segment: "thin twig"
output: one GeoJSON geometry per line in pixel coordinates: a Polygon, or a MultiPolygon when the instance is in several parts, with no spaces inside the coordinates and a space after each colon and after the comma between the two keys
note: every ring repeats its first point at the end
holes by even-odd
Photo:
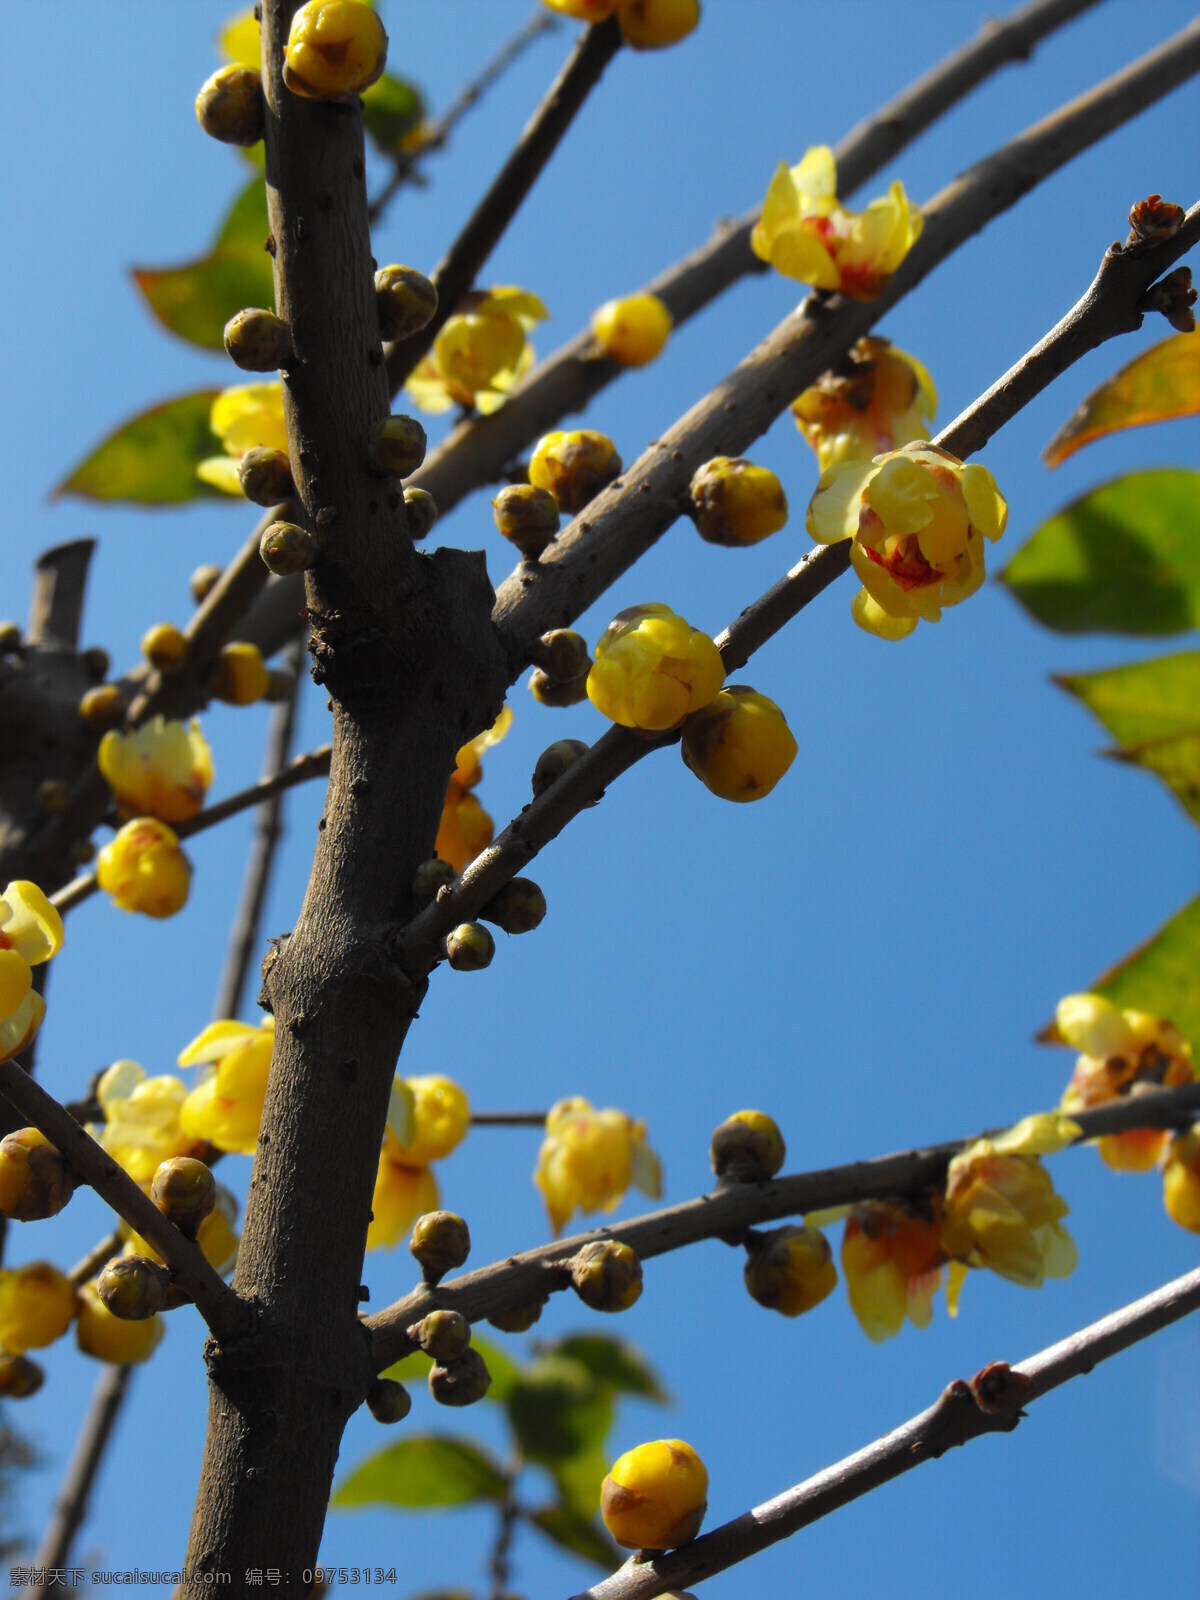
{"type": "Polygon", "coordinates": [[[221,1339],[235,1338],[246,1332],[251,1319],[250,1307],[218,1276],[196,1243],[178,1230],[119,1165],[37,1082],[29,1078],[13,1061],[0,1062],[0,1091],[33,1127],[37,1127],[62,1154],[79,1179],[91,1186],[102,1199],[152,1246],[173,1273],[175,1284],[193,1299],[211,1330],[221,1339]]]}
{"type": "Polygon", "coordinates": [[[455,125],[507,68],[537,37],[558,27],[558,20],[550,11],[540,5],[517,33],[503,46],[474,79],[464,86],[454,98],[443,114],[425,127],[419,145],[412,149],[402,149],[393,155],[393,172],[386,184],[368,208],[369,221],[374,224],[397,191],[413,174],[418,163],[428,154],[444,147],[455,125]]]}
{"type": "Polygon", "coordinates": [[[574,1600],[646,1600],[697,1583],[794,1533],[918,1465],[985,1433],[1013,1431],[1025,1415],[1024,1406],[1200,1308],[1200,1272],[1198,1268],[1013,1366],[994,1361],[971,1380],[951,1382],[934,1405],[884,1437],[780,1495],[670,1553],[646,1559],[634,1559],[574,1600]]]}
{"type": "MultiPolygon", "coordinates": [[[[823,1170],[778,1177],[765,1183],[728,1185],[689,1201],[547,1244],[445,1281],[434,1290],[420,1288],[365,1320],[373,1335],[373,1360],[380,1371],[413,1348],[407,1330],[434,1308],[455,1309],[471,1322],[536,1301],[564,1284],[560,1265],[593,1240],[616,1239],[632,1247],[642,1261],[714,1237],[738,1244],[753,1225],[870,1200],[884,1200],[925,1193],[943,1186],[950,1160],[974,1139],[959,1140],[823,1170]]],[[[1135,1128],[1186,1128],[1200,1113],[1200,1081],[1182,1087],[1126,1097],[1075,1115],[1081,1142],[1135,1128]]]]}
{"type": "Polygon", "coordinates": [[[78,1288],[97,1275],[114,1256],[120,1253],[124,1243],[124,1234],[118,1229],[113,1231],[102,1239],[73,1267],[68,1275],[73,1284],[78,1288]]]}
{"type": "Polygon", "coordinates": [[[438,310],[424,329],[386,349],[388,377],[393,395],[397,394],[425,354],[431,349],[437,334],[474,282],[483,265],[620,46],[622,38],[615,16],[583,32],[565,65],[547,91],[502,168],[431,277],[438,293],[438,310]]]}
{"type": "Polygon", "coordinates": [[[544,1127],[547,1112],[471,1112],[470,1125],[478,1127],[490,1126],[497,1127],[544,1127]]]}

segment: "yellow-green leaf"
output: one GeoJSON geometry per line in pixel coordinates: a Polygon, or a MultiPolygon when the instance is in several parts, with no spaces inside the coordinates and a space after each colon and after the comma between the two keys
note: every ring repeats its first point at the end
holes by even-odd
{"type": "Polygon", "coordinates": [[[370,1505],[385,1505],[403,1509],[446,1507],[482,1500],[502,1501],[506,1492],[506,1480],[492,1457],[471,1440],[432,1434],[410,1436],[360,1462],[335,1490],[331,1505],[342,1508],[370,1505]]]}
{"type": "Polygon", "coordinates": [[[1193,333],[1178,333],[1139,355],[1089,395],[1042,452],[1047,465],[1054,468],[1087,443],[1119,430],[1200,413],[1200,339],[1193,333]]]}
{"type": "Polygon", "coordinates": [[[96,501],[121,501],[147,505],[179,504],[202,496],[238,503],[197,479],[196,464],[205,457],[222,454],[222,447],[208,424],[213,401],[220,391],[212,389],[176,397],[138,415],[117,428],[52,491],[54,497],[69,494],[96,501]]]}
{"type": "Polygon", "coordinates": [[[641,1351],[628,1341],[604,1334],[571,1335],[557,1341],[545,1352],[549,1355],[560,1355],[579,1361],[588,1369],[597,1383],[615,1392],[634,1394],[661,1404],[669,1403],[669,1396],[641,1351]]]}
{"type": "Polygon", "coordinates": [[[1090,991],[1101,995],[1120,1008],[1141,1010],[1172,1020],[1190,1040],[1194,1051],[1200,1054],[1200,984],[1196,983],[1200,966],[1200,897],[1183,906],[1159,931],[1087,986],[1090,991]]]}
{"type": "Polygon", "coordinates": [[[614,1414],[610,1390],[598,1384],[582,1362],[557,1354],[540,1358],[521,1373],[508,1398],[507,1407],[510,1423],[526,1458],[551,1466],[598,1451],[608,1433],[614,1414]]]}
{"type": "Polygon", "coordinates": [[[1064,634],[1103,631],[1129,635],[1168,635],[1200,626],[1200,473],[1175,468],[1132,473],[1091,491],[1042,524],[1010,562],[1001,579],[1035,620],[1064,634]]]}
{"type": "Polygon", "coordinates": [[[364,128],[382,154],[388,154],[400,148],[408,135],[421,124],[425,109],[420,91],[411,83],[386,73],[361,95],[364,128]]]}
{"type": "Polygon", "coordinates": [[[1200,823],[1200,652],[1185,652],[1097,672],[1060,677],[1056,680],[1085,704],[1117,740],[1117,747],[1104,752],[1114,758],[1143,768],[1165,781],[1192,818],[1200,823]]]}
{"type": "Polygon", "coordinates": [[[605,1571],[613,1571],[621,1562],[622,1554],[615,1544],[596,1522],[582,1515],[566,1504],[558,1504],[541,1507],[532,1514],[531,1523],[538,1528],[555,1544],[578,1555],[605,1571]]]}
{"type": "Polygon", "coordinates": [[[136,268],[131,274],[156,317],[171,331],[195,345],[221,351],[224,325],[237,311],[249,307],[274,308],[272,261],[265,247],[270,233],[263,178],[255,175],[239,194],[223,223],[210,253],[173,269],[136,268]]]}

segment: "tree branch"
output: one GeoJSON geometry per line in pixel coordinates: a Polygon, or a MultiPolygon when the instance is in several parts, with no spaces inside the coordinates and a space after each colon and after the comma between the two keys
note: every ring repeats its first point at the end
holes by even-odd
{"type": "MultiPolygon", "coordinates": [[[[968,1138],[818,1171],[778,1177],[764,1183],[726,1185],[698,1198],[550,1243],[443,1282],[435,1289],[421,1287],[364,1321],[373,1335],[373,1360],[380,1371],[413,1349],[407,1330],[433,1309],[455,1309],[472,1322],[529,1303],[566,1284],[558,1268],[588,1242],[614,1238],[632,1247],[642,1261],[713,1237],[739,1244],[748,1229],[762,1223],[871,1200],[894,1199],[941,1188],[951,1159],[974,1140],[968,1138]]],[[[1123,1098],[1073,1116],[1082,1131],[1078,1143],[1134,1128],[1186,1128],[1200,1113],[1200,1081],[1181,1087],[1123,1098]]]]}
{"type": "Polygon", "coordinates": [[[615,1573],[574,1600],[647,1600],[698,1582],[781,1540],[918,1465],[986,1433],[1013,1431],[1025,1415],[1024,1406],[1200,1308],[1200,1272],[1198,1268],[1010,1368],[1003,1362],[991,1363],[969,1382],[957,1380],[948,1385],[934,1405],[883,1438],[728,1523],[674,1551],[645,1560],[632,1559],[615,1573]]]}
{"type": "Polygon", "coordinates": [[[175,1284],[193,1299],[212,1332],[221,1338],[236,1339],[247,1332],[253,1319],[252,1309],[218,1276],[196,1243],[178,1230],[109,1154],[38,1084],[11,1061],[0,1062],[0,1091],[31,1125],[37,1127],[60,1152],[81,1181],[87,1183],[122,1218],[151,1245],[173,1273],[175,1284]]]}

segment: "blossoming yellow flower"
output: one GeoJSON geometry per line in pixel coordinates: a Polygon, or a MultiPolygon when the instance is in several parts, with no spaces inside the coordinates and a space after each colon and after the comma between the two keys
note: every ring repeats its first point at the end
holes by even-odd
{"type": "Polygon", "coordinates": [[[922,232],[923,220],[920,210],[908,200],[902,182],[894,181],[887,195],[871,201],[864,213],[850,213],[839,204],[836,193],[836,164],[829,146],[812,146],[797,167],[781,162],[770,184],[761,215],[751,235],[752,251],[783,275],[864,301],[876,299],[922,232]]]}
{"type": "Polygon", "coordinates": [[[15,1269],[0,1269],[0,1350],[10,1355],[21,1355],[28,1349],[45,1347],[55,1341],[66,1331],[76,1311],[76,1291],[69,1278],[50,1263],[36,1260],[15,1269]]]}
{"type": "Polygon", "coordinates": [[[645,1141],[645,1124],[614,1108],[596,1111],[588,1100],[574,1096],[557,1102],[547,1115],[544,1140],[537,1159],[533,1180],[543,1195],[555,1235],[576,1211],[614,1210],[631,1184],[652,1199],[661,1196],[661,1167],[657,1156],[645,1141]]]}
{"type": "Polygon", "coordinates": [[[436,1180],[428,1168],[409,1166],[393,1159],[385,1145],[379,1163],[372,1201],[372,1219],[367,1232],[366,1245],[367,1250],[393,1247],[404,1237],[417,1217],[438,1210],[439,1194],[436,1180]]]}
{"type": "Polygon", "coordinates": [[[423,1167],[450,1154],[462,1140],[469,1128],[470,1114],[468,1098],[460,1086],[450,1078],[439,1075],[409,1077],[405,1081],[413,1097],[412,1112],[412,1137],[406,1141],[398,1137],[389,1129],[385,1135],[384,1148],[392,1159],[411,1167],[423,1167]]]}
{"type": "Polygon", "coordinates": [[[1164,1204],[1169,1215],[1178,1225],[1195,1233],[1200,1233],[1200,1121],[1188,1131],[1171,1137],[1163,1151],[1162,1160],[1164,1204]]]}
{"type": "Polygon", "coordinates": [[[189,725],[157,715],[128,735],[112,729],[102,739],[96,756],[100,769],[116,797],[121,818],[149,815],[171,824],[188,820],[199,812],[214,775],[212,752],[195,719],[189,725]]]}
{"type": "Polygon", "coordinates": [[[944,607],[960,603],[980,588],[985,576],[984,539],[996,540],[1003,534],[1008,508],[988,470],[977,464],[965,465],[947,452],[925,442],[912,442],[868,461],[848,460],[831,466],[822,475],[808,509],[807,528],[812,537],[824,545],[851,538],[851,562],[864,587],[851,609],[859,625],[885,639],[899,639],[913,632],[919,620],[939,621],[944,607]]]}
{"type": "Polygon", "coordinates": [[[190,888],[191,868],[175,834],[166,824],[153,817],[140,817],[126,823],[97,856],[96,876],[99,886],[112,895],[114,903],[122,910],[141,913],[156,918],[165,918],[178,912],[186,902],[190,888]]]}
{"type": "Polygon", "coordinates": [[[747,802],[767,796],[790,767],[798,748],[780,708],[770,699],[745,686],[727,686],[709,705],[686,719],[681,745],[682,759],[713,794],[730,801],[747,802]]]}
{"type": "Polygon", "coordinates": [[[943,1248],[959,1270],[952,1269],[947,1293],[950,1312],[955,1314],[965,1267],[986,1267],[1009,1280],[1027,1287],[1040,1287],[1046,1277],[1067,1277],[1078,1261],[1075,1243],[1061,1221],[1070,1208],[1054,1189],[1052,1179],[1037,1156],[998,1152],[992,1142],[982,1138],[963,1150],[949,1164],[941,1233],[943,1248]]]}
{"type": "Polygon", "coordinates": [[[821,471],[845,460],[869,459],[910,442],[928,438],[937,403],[936,391],[925,366],[881,337],[869,336],[860,339],[848,354],[843,370],[827,372],[791,404],[797,427],[817,454],[821,471]]]}
{"type": "Polygon", "coordinates": [[[438,334],[432,351],[420,362],[405,387],[419,409],[436,415],[457,403],[488,414],[500,408],[515,382],[533,365],[534,351],[527,338],[527,331],[549,315],[542,301],[535,295],[514,286],[500,286],[466,296],[463,310],[450,317],[438,334]]]}
{"type": "Polygon", "coordinates": [[[449,782],[435,845],[436,854],[459,872],[491,842],[494,829],[492,818],[477,798],[470,792],[482,778],[482,756],[485,750],[502,739],[511,725],[512,711],[505,706],[491,727],[462,746],[457,754],[455,771],[449,782]]]}
{"type": "Polygon", "coordinates": [[[601,713],[623,726],[660,733],[677,725],[685,716],[709,704],[722,688],[725,674],[721,656],[710,636],[698,631],[664,604],[652,603],[624,610],[615,617],[597,644],[594,663],[587,678],[587,696],[601,713]]]}
{"type": "Polygon", "coordinates": [[[601,1515],[612,1537],[626,1549],[671,1549],[695,1537],[702,1523],[707,1504],[708,1474],[700,1457],[690,1445],[680,1439],[650,1441],[620,1456],[603,1482],[601,1493],[601,1515]]]}
{"type": "Polygon", "coordinates": [[[238,463],[245,452],[256,446],[278,450],[286,454],[288,446],[280,382],[274,381],[230,387],[214,399],[210,415],[210,429],[222,442],[226,455],[202,459],[197,465],[197,477],[230,495],[243,496],[243,491],[238,472],[238,463]]]}
{"type": "Polygon", "coordinates": [[[0,1061],[8,1060],[22,1051],[37,1031],[45,1015],[45,1001],[33,990],[31,968],[52,958],[61,947],[63,939],[61,916],[38,887],[26,880],[10,881],[0,901],[0,1061]]]}
{"type": "Polygon", "coordinates": [[[106,1120],[88,1129],[113,1159],[138,1183],[148,1183],[160,1163],[175,1156],[194,1154],[199,1140],[182,1129],[181,1110],[189,1092],[185,1082],[167,1073],[150,1078],[136,1061],[122,1060],[113,1063],[100,1077],[95,1093],[106,1120]]]}
{"type": "Polygon", "coordinates": [[[932,1299],[942,1280],[941,1268],[946,1258],[940,1236],[940,1199],[926,1208],[899,1202],[866,1201],[853,1207],[844,1229],[841,1258],[851,1308],[867,1336],[875,1343],[898,1334],[907,1315],[918,1328],[928,1327],[932,1314],[932,1299]]]}
{"type": "Polygon", "coordinates": [[[138,1364],[148,1360],[166,1332],[165,1318],[160,1314],[137,1320],[116,1317],[101,1301],[94,1282],[88,1282],[79,1292],[76,1342],[81,1352],[111,1364],[138,1364]]]}
{"type": "MultiPolygon", "coordinates": [[[[1063,997],[1056,1010],[1057,1031],[1067,1043],[1081,1051],[1061,1106],[1070,1113],[1107,1103],[1135,1091],[1138,1085],[1172,1087],[1193,1081],[1196,1075],[1190,1044],[1181,1031],[1166,1019],[1135,1010],[1120,1010],[1100,995],[1076,994],[1063,997]]],[[[1170,1135],[1154,1129],[1134,1129],[1096,1141],[1103,1160],[1117,1170],[1147,1171],[1157,1163],[1170,1135]]]]}
{"type": "Polygon", "coordinates": [[[210,1068],[187,1097],[181,1109],[181,1126],[193,1138],[207,1140],[223,1151],[253,1155],[258,1137],[274,1041],[275,1019],[268,1015],[257,1027],[229,1019],[211,1023],[178,1056],[179,1067],[202,1065],[210,1068]]]}

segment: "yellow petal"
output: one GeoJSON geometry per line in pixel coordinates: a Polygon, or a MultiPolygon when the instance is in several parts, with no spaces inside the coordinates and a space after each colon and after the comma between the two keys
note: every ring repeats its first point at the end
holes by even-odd
{"type": "Polygon", "coordinates": [[[837,464],[823,472],[808,508],[805,525],[811,537],[819,543],[830,544],[855,536],[858,531],[863,495],[877,470],[873,461],[851,460],[837,464]]]}
{"type": "Polygon", "coordinates": [[[6,914],[0,912],[0,929],[6,942],[18,951],[30,966],[41,964],[57,953],[63,943],[63,927],[60,915],[41,890],[29,880],[18,880],[9,883],[4,892],[2,903],[6,914]]]}
{"type": "Polygon", "coordinates": [[[1082,1135],[1083,1131],[1079,1124],[1057,1111],[1028,1115],[990,1142],[994,1152],[1004,1154],[1040,1155],[1056,1153],[1076,1142],[1082,1135]]]}
{"type": "Polygon", "coordinates": [[[981,465],[970,463],[965,466],[962,473],[962,487],[972,525],[989,540],[999,539],[1005,530],[1008,511],[1007,503],[1000,493],[990,472],[981,465]]]}
{"type": "Polygon", "coordinates": [[[882,608],[866,588],[858,591],[851,603],[852,618],[859,627],[877,637],[887,641],[897,641],[911,635],[919,624],[915,616],[893,616],[882,608]]]}
{"type": "Polygon", "coordinates": [[[232,1020],[222,1020],[209,1024],[177,1057],[177,1066],[186,1067],[217,1062],[231,1050],[247,1042],[258,1034],[259,1030],[248,1024],[232,1020]]]}

